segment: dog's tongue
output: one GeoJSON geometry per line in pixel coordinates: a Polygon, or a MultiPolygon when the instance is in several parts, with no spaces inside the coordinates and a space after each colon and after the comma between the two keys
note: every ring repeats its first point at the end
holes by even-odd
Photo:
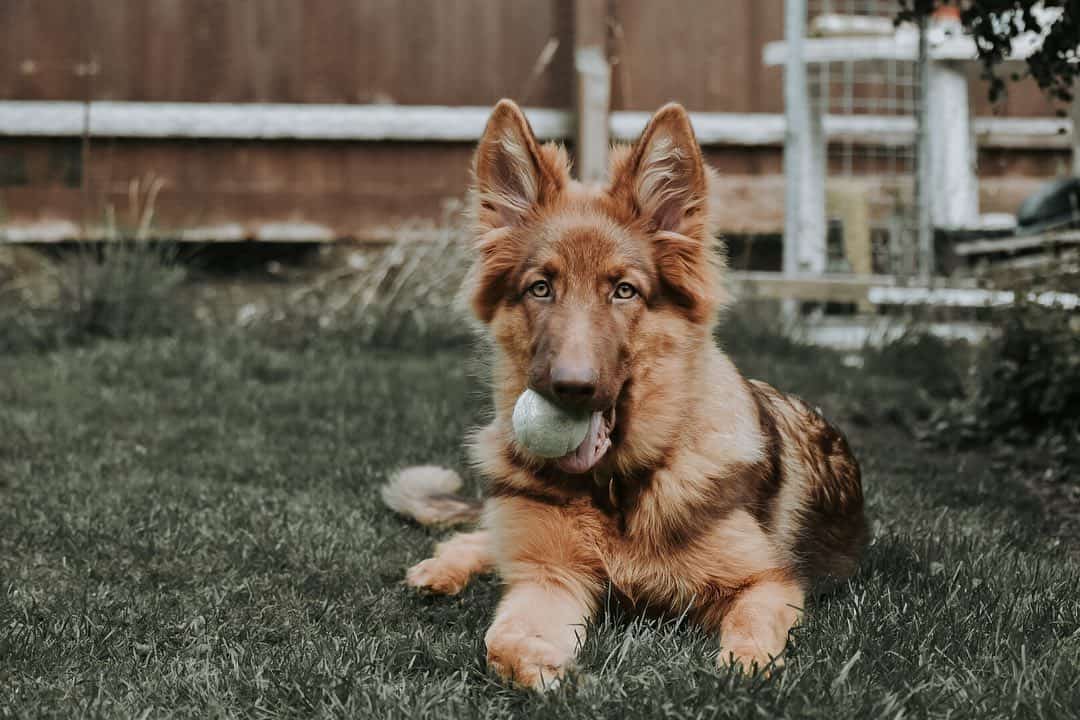
{"type": "Polygon", "coordinates": [[[575,474],[585,473],[597,464],[611,446],[609,432],[601,412],[594,412],[591,417],[588,431],[584,439],[576,450],[556,460],[557,467],[568,473],[575,474]]]}

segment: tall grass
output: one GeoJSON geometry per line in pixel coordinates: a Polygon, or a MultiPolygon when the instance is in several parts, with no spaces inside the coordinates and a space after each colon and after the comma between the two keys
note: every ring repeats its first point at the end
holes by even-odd
{"type": "Polygon", "coordinates": [[[119,219],[113,206],[106,207],[101,237],[77,241],[74,252],[61,254],[54,263],[45,263],[33,277],[24,277],[0,289],[0,352],[51,349],[61,344],[82,343],[95,338],[124,338],[170,333],[191,316],[178,298],[177,290],[185,277],[185,271],[178,262],[175,245],[151,240],[157,196],[163,186],[160,180],[133,180],[129,186],[128,210],[126,219],[119,219]]]}
{"type": "Polygon", "coordinates": [[[425,347],[461,344],[472,336],[471,324],[459,298],[469,264],[469,232],[459,203],[446,205],[441,222],[437,226],[407,225],[395,230],[393,242],[378,250],[354,251],[343,265],[321,275],[308,285],[293,292],[288,299],[289,307],[317,320],[321,330],[343,334],[365,345],[380,347],[425,347]]]}

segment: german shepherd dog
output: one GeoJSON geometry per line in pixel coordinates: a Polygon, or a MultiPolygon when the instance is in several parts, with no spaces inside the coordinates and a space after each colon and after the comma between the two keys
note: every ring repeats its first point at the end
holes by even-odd
{"type": "Polygon", "coordinates": [[[554,144],[539,144],[519,107],[507,99],[496,105],[475,154],[472,211],[475,224],[474,263],[466,288],[471,307],[493,344],[493,420],[471,439],[471,460],[489,483],[482,507],[452,494],[461,481],[453,471],[433,467],[407,468],[382,489],[388,505],[429,525],[479,519],[479,529],[452,536],[406,574],[409,586],[454,595],[476,574],[494,569],[506,587],[485,638],[488,663],[499,675],[524,687],[547,688],[571,667],[588,625],[608,591],[641,611],[683,614],[720,637],[719,664],[768,671],[776,667],[809,592],[820,580],[850,577],[867,538],[860,470],[843,435],[807,404],[760,381],[746,380],[713,341],[714,322],[726,299],[710,215],[710,176],[685,109],[672,103],[655,113],[635,146],[614,148],[607,186],[586,186],[571,179],[566,151],[554,144]],[[528,387],[566,408],[592,413],[591,429],[578,450],[554,461],[536,457],[515,442],[510,423],[515,400],[528,387]]]}

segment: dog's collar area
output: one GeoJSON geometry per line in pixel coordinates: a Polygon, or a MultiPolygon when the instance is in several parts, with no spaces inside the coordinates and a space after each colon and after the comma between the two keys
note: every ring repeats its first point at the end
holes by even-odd
{"type": "Polygon", "coordinates": [[[621,533],[626,533],[627,512],[626,491],[629,489],[624,487],[624,482],[616,473],[594,471],[592,475],[592,499],[595,506],[602,512],[616,519],[621,533]]]}
{"type": "Polygon", "coordinates": [[[613,509],[617,511],[621,511],[619,494],[615,475],[612,473],[607,473],[593,472],[593,482],[597,490],[607,493],[607,499],[613,509]]]}

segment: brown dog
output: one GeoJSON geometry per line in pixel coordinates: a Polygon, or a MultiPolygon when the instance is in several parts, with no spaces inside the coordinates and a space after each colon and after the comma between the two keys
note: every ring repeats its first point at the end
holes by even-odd
{"type": "MultiPolygon", "coordinates": [[[[746,380],[711,340],[715,318],[725,299],[708,206],[710,178],[685,110],[675,103],[658,110],[634,147],[615,149],[608,187],[587,187],[570,179],[566,152],[554,145],[539,145],[519,107],[505,99],[495,107],[474,159],[475,262],[469,285],[471,306],[494,342],[494,420],[476,434],[471,450],[477,468],[490,482],[479,531],[455,535],[406,575],[410,586],[454,594],[475,574],[495,569],[507,587],[485,638],[489,665],[501,675],[529,688],[549,685],[569,667],[608,585],[622,598],[643,609],[686,614],[721,637],[720,664],[734,660],[748,669],[778,661],[812,582],[851,575],[867,536],[859,467],[842,435],[805,403],[760,382],[746,380]],[[566,407],[594,413],[591,431],[578,450],[552,462],[537,458],[515,443],[511,427],[513,403],[528,386],[566,407]]],[[[478,518],[480,510],[450,494],[460,482],[452,471],[433,468],[403,470],[383,491],[389,505],[426,523],[478,518]]]]}

